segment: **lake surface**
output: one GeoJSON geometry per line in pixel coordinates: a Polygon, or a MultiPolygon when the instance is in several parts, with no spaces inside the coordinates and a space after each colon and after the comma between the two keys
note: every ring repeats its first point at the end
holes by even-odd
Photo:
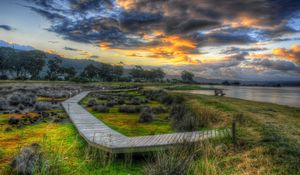
{"type": "MultiPolygon", "coordinates": [[[[224,89],[224,92],[227,94],[224,96],[243,99],[250,100],[254,101],[267,102],[283,105],[291,106],[300,108],[300,87],[263,87],[241,86],[220,86],[218,85],[210,86],[206,85],[208,86],[201,86],[203,87],[207,87],[224,89]]],[[[187,92],[198,94],[213,95],[214,95],[214,91],[210,90],[191,90],[187,92]]]]}

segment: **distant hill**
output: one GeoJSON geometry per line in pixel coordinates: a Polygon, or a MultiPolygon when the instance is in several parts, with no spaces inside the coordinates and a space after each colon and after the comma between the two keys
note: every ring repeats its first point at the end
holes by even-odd
{"type": "MultiPolygon", "coordinates": [[[[62,61],[62,66],[65,67],[73,67],[79,72],[83,71],[84,68],[89,64],[97,65],[101,65],[102,63],[97,61],[84,59],[75,59],[65,58],[54,54],[44,53],[48,56],[45,59],[46,63],[51,59],[52,59],[56,57],[61,59],[62,61]]],[[[11,48],[12,48],[18,51],[23,51],[38,50],[30,46],[21,45],[17,44],[13,44],[0,40],[0,47],[11,48]]],[[[42,75],[47,69],[47,68],[46,66],[42,72],[42,75]]]]}
{"type": "Polygon", "coordinates": [[[9,43],[2,40],[0,40],[0,47],[6,47],[13,48],[19,50],[27,51],[31,50],[35,50],[35,48],[31,47],[33,46],[21,45],[13,43],[9,43]]]}

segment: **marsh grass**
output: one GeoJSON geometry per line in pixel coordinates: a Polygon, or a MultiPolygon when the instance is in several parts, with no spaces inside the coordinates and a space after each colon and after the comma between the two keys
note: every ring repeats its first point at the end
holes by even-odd
{"type": "Polygon", "coordinates": [[[184,175],[188,174],[193,175],[210,175],[223,174],[219,165],[221,162],[223,152],[217,151],[216,146],[224,141],[229,142],[230,138],[223,138],[221,139],[213,139],[194,143],[190,143],[186,142],[182,144],[174,146],[171,149],[154,152],[151,158],[149,158],[146,165],[144,169],[144,173],[148,175],[184,175]]]}

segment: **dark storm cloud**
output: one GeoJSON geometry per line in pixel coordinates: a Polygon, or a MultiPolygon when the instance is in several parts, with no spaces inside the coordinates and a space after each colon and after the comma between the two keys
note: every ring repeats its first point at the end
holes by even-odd
{"type": "Polygon", "coordinates": [[[95,10],[107,7],[110,8],[112,6],[112,2],[109,0],[84,0],[86,1],[78,0],[70,0],[71,7],[73,10],[77,10],[83,12],[85,12],[91,10],[95,10]]]}
{"type": "Polygon", "coordinates": [[[14,30],[14,28],[8,25],[0,25],[0,29],[7,30],[5,31],[10,31],[14,30]]]}
{"type": "Polygon", "coordinates": [[[243,45],[257,42],[257,40],[249,35],[247,31],[243,32],[228,31],[224,30],[226,31],[221,30],[223,31],[210,32],[212,33],[204,34],[198,34],[190,36],[190,38],[194,40],[198,43],[199,43],[199,46],[215,46],[234,45],[243,45]]]}
{"type": "MultiPolygon", "coordinates": [[[[225,1],[195,0],[184,1],[180,0],[154,0],[132,1],[134,3],[127,6],[122,6],[121,0],[112,1],[108,0],[64,0],[60,1],[56,0],[31,0],[34,4],[31,9],[52,21],[52,25],[48,30],[56,33],[62,36],[66,39],[78,42],[97,44],[107,42],[111,48],[131,49],[137,47],[148,47],[152,45],[162,45],[159,36],[150,41],[145,40],[142,36],[149,34],[154,31],[161,31],[165,35],[177,35],[195,42],[197,47],[212,46],[237,45],[245,45],[264,40],[272,40],[288,34],[295,34],[297,30],[287,25],[289,20],[293,18],[300,9],[300,1],[285,0],[229,0],[225,1]],[[254,36],[250,34],[256,32],[254,36]]],[[[127,0],[122,0],[126,3],[131,2],[127,0]]]]}
{"type": "Polygon", "coordinates": [[[159,24],[162,20],[163,16],[160,14],[152,13],[148,13],[133,11],[123,11],[120,15],[119,21],[120,23],[120,28],[121,28],[125,31],[134,33],[138,31],[146,32],[151,30],[154,25],[159,24]]]}
{"type": "Polygon", "coordinates": [[[95,59],[99,58],[100,57],[96,55],[92,55],[88,58],[95,59]]]}
{"type": "Polygon", "coordinates": [[[248,63],[247,64],[255,66],[258,66],[269,69],[282,71],[285,72],[295,72],[300,73],[300,67],[294,63],[290,61],[282,60],[278,60],[260,59],[256,59],[248,63]]]}
{"type": "Polygon", "coordinates": [[[68,47],[64,47],[65,50],[74,51],[81,51],[81,50],[74,48],[68,47]]]}
{"type": "Polygon", "coordinates": [[[276,38],[271,41],[276,42],[292,41],[299,41],[300,39],[300,38],[295,37],[293,38],[276,38]]]}
{"type": "Polygon", "coordinates": [[[166,20],[166,29],[165,29],[167,33],[183,34],[188,33],[199,30],[203,30],[216,27],[220,25],[220,23],[216,21],[211,20],[195,19],[190,19],[186,20],[185,18],[180,18],[174,17],[176,18],[170,18],[166,20]]]}
{"type": "Polygon", "coordinates": [[[27,7],[29,8],[33,11],[34,11],[42,16],[43,16],[50,20],[60,20],[64,19],[64,16],[60,15],[60,14],[52,12],[49,12],[49,11],[34,7],[30,6],[27,7]]]}
{"type": "Polygon", "coordinates": [[[244,52],[250,52],[261,51],[265,51],[269,49],[267,48],[262,47],[256,48],[244,48],[234,47],[231,47],[227,48],[221,51],[220,53],[225,54],[234,54],[244,52]]]}

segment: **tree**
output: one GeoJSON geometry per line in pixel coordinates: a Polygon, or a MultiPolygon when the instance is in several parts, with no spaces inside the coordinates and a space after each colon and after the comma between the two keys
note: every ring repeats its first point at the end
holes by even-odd
{"type": "Polygon", "coordinates": [[[165,72],[160,68],[156,68],[158,69],[152,69],[151,71],[153,75],[155,81],[156,80],[160,80],[164,79],[165,75],[165,72]]]}
{"type": "Polygon", "coordinates": [[[144,69],[140,66],[136,66],[132,69],[131,69],[129,74],[134,78],[137,79],[143,78],[145,74],[144,69]]]}
{"type": "Polygon", "coordinates": [[[14,49],[10,48],[0,47],[0,69],[1,77],[8,77],[7,73],[8,71],[12,71],[11,67],[12,67],[13,63],[12,65],[13,62],[10,61],[11,59],[15,57],[16,53],[14,49]]]}
{"type": "Polygon", "coordinates": [[[123,66],[117,65],[118,66],[113,66],[113,78],[115,81],[119,81],[123,74],[124,70],[123,66]]]}
{"type": "Polygon", "coordinates": [[[75,77],[77,72],[76,71],[74,67],[64,67],[63,66],[62,71],[65,76],[65,80],[69,80],[75,77]]]}
{"type": "Polygon", "coordinates": [[[55,80],[59,78],[58,77],[60,74],[62,69],[61,69],[60,65],[62,62],[62,60],[56,57],[55,58],[48,61],[47,66],[48,64],[47,78],[51,80],[55,80]]]}
{"type": "Polygon", "coordinates": [[[98,77],[103,81],[112,81],[113,77],[113,66],[109,64],[102,63],[100,67],[99,69],[98,67],[98,77]]]}
{"type": "Polygon", "coordinates": [[[99,69],[92,64],[90,64],[86,66],[81,74],[81,76],[87,78],[91,80],[92,79],[93,79],[97,78],[99,73],[99,69]]]}
{"type": "Polygon", "coordinates": [[[44,53],[40,51],[35,50],[33,51],[29,51],[21,52],[23,57],[20,59],[24,59],[24,67],[25,77],[28,73],[31,77],[31,79],[38,79],[39,77],[39,75],[43,68],[45,64],[44,58],[46,57],[45,53],[44,53]]]}
{"type": "Polygon", "coordinates": [[[191,72],[185,70],[181,72],[181,77],[184,82],[193,82],[194,80],[193,81],[194,76],[195,75],[191,72]]]}

